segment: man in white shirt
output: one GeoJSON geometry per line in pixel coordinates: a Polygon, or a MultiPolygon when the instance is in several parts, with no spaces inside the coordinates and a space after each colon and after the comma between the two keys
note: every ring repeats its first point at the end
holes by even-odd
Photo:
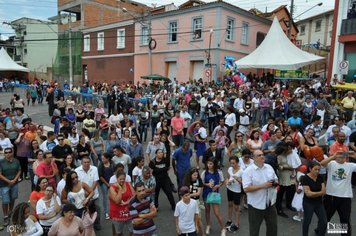
{"type": "Polygon", "coordinates": [[[255,93],[255,95],[252,99],[252,101],[254,105],[253,109],[255,109],[252,112],[252,124],[257,123],[255,122],[259,122],[260,116],[259,104],[260,102],[260,97],[259,93],[255,93]]]}
{"type": "Polygon", "coordinates": [[[206,111],[205,109],[208,103],[208,92],[204,92],[202,97],[199,102],[200,102],[200,119],[204,121],[205,122],[207,122],[206,111]]]}
{"type": "Polygon", "coordinates": [[[338,212],[341,224],[343,225],[347,224],[347,233],[341,235],[352,235],[351,230],[351,207],[352,209],[351,201],[353,197],[352,184],[351,186],[352,173],[356,171],[356,163],[351,163],[346,161],[348,157],[356,159],[356,153],[352,151],[350,152],[337,152],[329,158],[325,159],[321,162],[321,165],[327,168],[327,173],[328,175],[326,187],[326,194],[324,200],[324,205],[326,212],[327,216],[327,220],[329,223],[331,219],[336,211],[338,212]]]}
{"type": "Polygon", "coordinates": [[[267,235],[277,235],[277,213],[275,205],[277,195],[277,191],[275,187],[277,185],[278,179],[273,169],[269,164],[265,164],[265,158],[263,152],[257,149],[253,154],[254,163],[247,167],[243,174],[242,178],[243,188],[247,195],[247,199],[249,207],[248,210],[249,228],[250,236],[259,236],[260,227],[263,220],[266,221],[267,235]]]}
{"type": "Polygon", "coordinates": [[[334,127],[338,127],[340,132],[346,133],[344,134],[346,135],[345,144],[348,145],[349,143],[349,138],[351,134],[351,130],[348,126],[344,125],[344,118],[340,116],[334,118],[334,125],[330,125],[327,130],[325,134],[325,140],[327,143],[327,139],[332,136],[332,130],[334,127]]]}
{"type": "Polygon", "coordinates": [[[100,215],[99,200],[98,202],[99,196],[98,186],[99,178],[98,171],[97,167],[90,165],[90,159],[88,156],[84,156],[81,161],[82,165],[75,169],[75,171],[77,174],[80,181],[86,183],[94,192],[94,194],[92,200],[94,201],[97,208],[97,213],[98,211],[97,217],[94,224],[94,228],[97,230],[101,230],[100,219],[100,215]]]}
{"type": "Polygon", "coordinates": [[[185,104],[182,108],[182,109],[180,113],[180,117],[182,117],[183,118],[185,122],[184,123],[184,127],[183,129],[184,133],[184,137],[186,137],[187,132],[188,128],[191,123],[192,117],[187,111],[188,110],[188,106],[186,105],[185,104]]]}

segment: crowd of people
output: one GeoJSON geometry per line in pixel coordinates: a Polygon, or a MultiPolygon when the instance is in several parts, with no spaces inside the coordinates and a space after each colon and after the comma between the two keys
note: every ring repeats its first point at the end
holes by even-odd
{"type": "Polygon", "coordinates": [[[314,233],[325,236],[328,223],[337,210],[346,231],[345,235],[351,235],[351,203],[353,195],[352,184],[356,184],[354,172],[356,172],[356,105],[354,92],[350,90],[340,103],[336,103],[331,88],[319,81],[311,81],[295,83],[283,83],[265,75],[260,78],[248,74],[246,84],[237,85],[232,81],[225,81],[218,84],[199,81],[182,83],[174,79],[171,83],[110,85],[97,83],[70,88],[66,83],[61,87],[55,82],[36,81],[25,90],[26,102],[19,93],[14,94],[9,108],[3,108],[0,119],[0,191],[4,219],[2,228],[10,229],[12,235],[79,235],[90,236],[100,232],[103,220],[111,220],[113,235],[123,235],[126,229],[130,235],[155,236],[159,230],[154,222],[163,201],[159,196],[161,188],[166,196],[175,218],[175,234],[188,236],[201,235],[226,235],[226,231],[237,232],[240,227],[248,227],[251,236],[259,236],[262,220],[266,221],[267,235],[278,235],[278,217],[288,218],[286,210],[294,212],[293,221],[302,222],[302,233],[307,236],[313,214],[317,214],[318,222],[314,233]],[[43,124],[39,124],[26,114],[27,107],[44,101],[48,102],[49,122],[54,125],[53,131],[46,131],[43,124]],[[16,204],[20,181],[29,181],[31,185],[28,202],[16,204]],[[249,225],[240,225],[240,212],[243,208],[247,210],[249,225]],[[218,224],[213,226],[211,217],[213,212],[218,224]],[[222,209],[221,203],[227,202],[228,209],[222,209]],[[175,180],[170,178],[170,169],[174,172],[175,180]],[[222,198],[221,191],[226,191],[227,199],[222,198]]]}

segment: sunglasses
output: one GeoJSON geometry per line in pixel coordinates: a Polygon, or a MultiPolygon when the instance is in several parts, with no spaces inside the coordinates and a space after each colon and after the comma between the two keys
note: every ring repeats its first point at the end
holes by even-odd
{"type": "Polygon", "coordinates": [[[4,152],[4,154],[11,154],[13,152],[4,152]]]}
{"type": "Polygon", "coordinates": [[[61,138],[59,139],[57,140],[59,141],[63,141],[65,139],[61,138]]]}

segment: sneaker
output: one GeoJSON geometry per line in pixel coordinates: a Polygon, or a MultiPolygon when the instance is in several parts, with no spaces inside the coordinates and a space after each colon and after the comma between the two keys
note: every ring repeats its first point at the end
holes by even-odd
{"type": "Polygon", "coordinates": [[[27,180],[31,179],[27,176],[25,176],[25,179],[27,180]]]}
{"type": "Polygon", "coordinates": [[[222,229],[221,234],[221,236],[226,236],[226,229],[222,229]]]}
{"type": "Polygon", "coordinates": [[[290,206],[286,208],[293,212],[296,212],[297,211],[296,208],[295,208],[291,206],[290,206]]]}
{"type": "Polygon", "coordinates": [[[22,180],[22,178],[20,178],[19,177],[18,182],[21,182],[22,180]]]}
{"type": "Polygon", "coordinates": [[[236,232],[239,228],[239,227],[234,224],[231,224],[227,229],[228,231],[232,233],[236,232]]]}
{"type": "Polygon", "coordinates": [[[228,221],[225,223],[225,227],[230,227],[232,225],[232,221],[228,220],[230,221],[228,221]]]}
{"type": "Polygon", "coordinates": [[[7,217],[4,217],[4,224],[3,224],[6,228],[9,224],[9,217],[5,216],[7,217]]]}
{"type": "Polygon", "coordinates": [[[207,235],[210,234],[210,225],[207,225],[206,228],[206,233],[207,235]]]}
{"type": "Polygon", "coordinates": [[[243,206],[245,209],[248,209],[248,204],[244,203],[243,206]]]}
{"type": "Polygon", "coordinates": [[[110,219],[109,214],[107,212],[105,215],[105,219],[108,220],[110,219]]]}
{"type": "Polygon", "coordinates": [[[5,227],[2,225],[0,225],[0,231],[4,230],[5,227]]]}
{"type": "Polygon", "coordinates": [[[298,215],[294,215],[296,216],[293,216],[293,220],[301,222],[302,221],[301,217],[298,216],[298,215]]]}

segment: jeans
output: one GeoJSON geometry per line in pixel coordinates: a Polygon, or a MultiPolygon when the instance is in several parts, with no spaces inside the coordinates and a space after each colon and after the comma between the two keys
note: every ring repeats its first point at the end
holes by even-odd
{"type": "Polygon", "coordinates": [[[261,114],[262,112],[261,117],[261,122],[263,122],[259,124],[262,126],[264,125],[267,124],[267,121],[269,117],[269,108],[261,108],[261,114]]]}
{"type": "Polygon", "coordinates": [[[147,140],[147,133],[148,125],[146,124],[140,124],[139,127],[139,133],[141,141],[142,142],[146,142],[147,140]]]}
{"type": "Polygon", "coordinates": [[[176,147],[181,147],[183,144],[184,140],[184,136],[182,135],[176,135],[172,136],[172,137],[174,144],[175,142],[176,147]]]}
{"type": "Polygon", "coordinates": [[[33,191],[35,189],[34,176],[35,176],[33,171],[32,166],[33,163],[31,162],[32,163],[28,163],[28,171],[31,182],[31,190],[33,191]]]}
{"type": "Polygon", "coordinates": [[[318,227],[317,225],[318,236],[322,236],[326,234],[327,223],[327,219],[325,210],[324,206],[321,202],[319,203],[310,203],[304,200],[303,201],[303,206],[304,214],[303,227],[302,225],[303,236],[308,236],[309,226],[311,222],[314,211],[318,218],[318,227]]]}
{"type": "Polygon", "coordinates": [[[347,224],[348,226],[347,234],[340,234],[343,235],[352,235],[351,230],[350,217],[351,219],[351,209],[352,207],[351,202],[351,198],[344,198],[327,195],[326,195],[324,199],[324,204],[326,212],[327,217],[327,221],[329,222],[336,211],[338,212],[341,224],[347,224]]]}
{"type": "Polygon", "coordinates": [[[104,212],[105,214],[109,214],[109,200],[108,195],[109,187],[106,187],[108,186],[104,184],[100,184],[101,192],[102,190],[103,202],[103,206],[104,212]]]}
{"type": "Polygon", "coordinates": [[[276,208],[274,205],[270,206],[263,210],[260,210],[255,208],[250,205],[249,205],[248,209],[248,213],[249,227],[250,236],[259,236],[260,227],[262,223],[263,220],[265,220],[267,229],[266,236],[276,236],[278,231],[277,228],[277,215],[276,208]]]}

